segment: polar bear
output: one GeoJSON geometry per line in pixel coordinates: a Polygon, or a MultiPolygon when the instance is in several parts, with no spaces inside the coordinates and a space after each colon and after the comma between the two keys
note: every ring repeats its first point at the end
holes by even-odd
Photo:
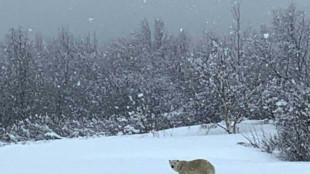
{"type": "Polygon", "coordinates": [[[197,160],[187,161],[173,160],[169,160],[170,167],[174,170],[180,174],[215,174],[215,169],[213,165],[208,161],[203,159],[195,159],[197,160]]]}

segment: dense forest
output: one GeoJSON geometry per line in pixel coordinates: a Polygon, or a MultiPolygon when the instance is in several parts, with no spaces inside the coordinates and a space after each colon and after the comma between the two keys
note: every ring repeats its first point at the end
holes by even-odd
{"type": "Polygon", "coordinates": [[[310,22],[303,13],[292,5],[285,9],[274,10],[272,24],[268,26],[262,26],[259,31],[242,28],[240,7],[237,3],[232,10],[234,21],[233,27],[226,34],[202,33],[201,40],[195,43],[185,29],[181,29],[178,35],[171,35],[166,32],[165,25],[161,19],[156,19],[152,22],[142,20],[136,31],[126,37],[116,39],[104,46],[99,44],[95,33],[84,38],[77,38],[64,28],[60,29],[58,34],[53,40],[45,40],[39,33],[32,39],[23,28],[10,29],[0,47],[0,140],[7,142],[53,139],[64,137],[73,137],[99,135],[117,135],[153,132],[164,129],[182,126],[211,123],[221,127],[230,133],[238,133],[238,123],[245,119],[273,119],[279,132],[275,141],[285,160],[310,160],[310,54],[310,22]]]}

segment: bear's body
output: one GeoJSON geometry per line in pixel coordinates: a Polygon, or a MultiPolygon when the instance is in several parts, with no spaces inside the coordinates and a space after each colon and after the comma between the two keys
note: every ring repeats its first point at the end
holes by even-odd
{"type": "Polygon", "coordinates": [[[201,159],[196,159],[198,160],[188,161],[170,160],[169,159],[170,166],[171,168],[180,174],[215,174],[215,169],[214,167],[209,161],[201,159]]]}

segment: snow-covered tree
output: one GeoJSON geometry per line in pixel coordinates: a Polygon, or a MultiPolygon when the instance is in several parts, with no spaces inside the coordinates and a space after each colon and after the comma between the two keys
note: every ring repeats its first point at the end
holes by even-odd
{"type": "Polygon", "coordinates": [[[6,42],[4,46],[4,54],[6,62],[2,65],[2,69],[5,73],[5,81],[3,85],[4,90],[7,94],[3,94],[6,101],[3,101],[5,106],[4,111],[8,111],[5,113],[8,118],[7,122],[12,123],[12,121],[26,118],[30,115],[33,114],[33,110],[32,106],[34,105],[36,93],[36,85],[34,80],[35,76],[35,68],[33,44],[26,32],[25,32],[20,28],[16,29],[11,29],[9,33],[6,38],[6,42]]]}
{"type": "MultiPolygon", "coordinates": [[[[216,36],[212,33],[206,34],[200,46],[196,49],[194,63],[196,70],[200,77],[199,82],[202,88],[199,88],[198,94],[200,102],[204,104],[202,107],[209,109],[208,114],[224,120],[225,126],[220,125],[229,133],[237,133],[237,124],[242,121],[244,117],[251,118],[255,113],[255,111],[258,112],[259,104],[257,100],[261,94],[263,81],[261,78],[261,72],[260,68],[261,64],[253,54],[254,54],[252,50],[254,46],[255,34],[250,31],[245,31],[241,33],[240,28],[240,6],[236,5],[233,9],[233,14],[236,23],[236,27],[229,34],[222,37],[216,36]]],[[[211,121],[219,121],[214,119],[211,121]]]]}
{"type": "Polygon", "coordinates": [[[308,147],[310,126],[309,119],[309,91],[310,79],[308,73],[310,69],[310,60],[308,52],[309,50],[309,40],[310,24],[308,20],[306,20],[303,12],[296,10],[295,6],[291,5],[286,9],[277,10],[274,12],[273,29],[275,33],[273,37],[274,47],[273,51],[276,53],[270,60],[269,64],[275,78],[274,88],[276,89],[278,99],[275,111],[278,126],[278,130],[280,145],[280,150],[283,158],[287,160],[300,161],[309,161],[310,148],[308,147]]]}

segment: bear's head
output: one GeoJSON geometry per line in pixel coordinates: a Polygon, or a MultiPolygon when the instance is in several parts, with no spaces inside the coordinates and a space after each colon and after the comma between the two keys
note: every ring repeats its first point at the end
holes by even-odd
{"type": "Polygon", "coordinates": [[[180,161],[178,160],[169,160],[170,167],[174,170],[177,171],[178,166],[180,161]]]}

